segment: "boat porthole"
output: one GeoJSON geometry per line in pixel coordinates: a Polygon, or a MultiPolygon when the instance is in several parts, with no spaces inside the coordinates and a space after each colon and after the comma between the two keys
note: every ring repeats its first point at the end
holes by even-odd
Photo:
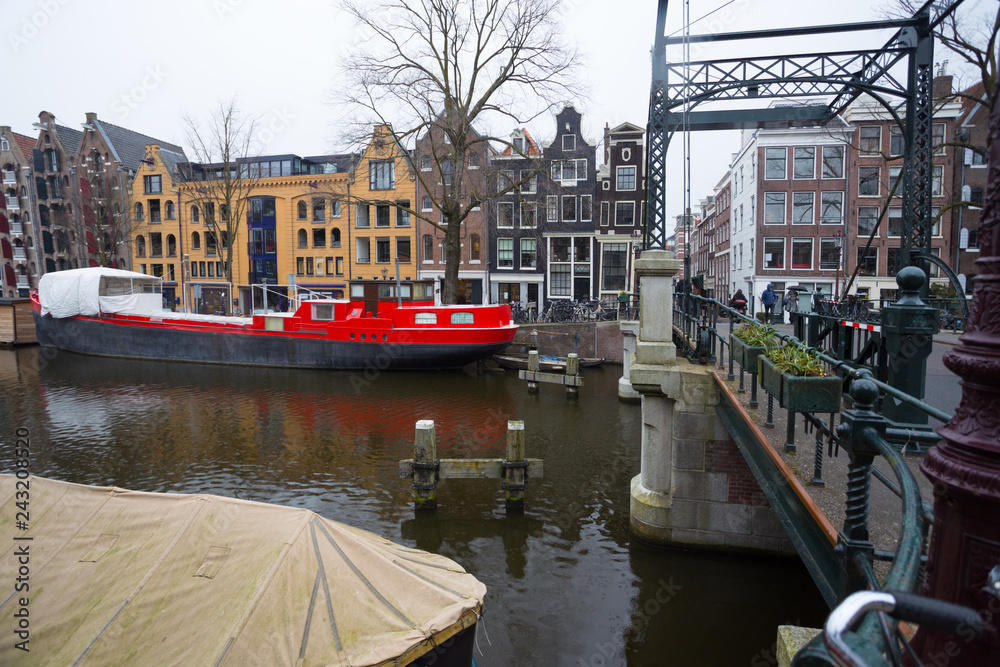
{"type": "Polygon", "coordinates": [[[355,333],[351,332],[353,333],[350,333],[350,339],[355,339],[355,333]]]}
{"type": "Polygon", "coordinates": [[[382,336],[382,340],[383,342],[387,341],[387,337],[388,338],[386,334],[383,334],[382,336]]]}
{"type": "Polygon", "coordinates": [[[366,334],[362,333],[360,336],[360,340],[364,341],[365,339],[366,341],[366,334]]]}

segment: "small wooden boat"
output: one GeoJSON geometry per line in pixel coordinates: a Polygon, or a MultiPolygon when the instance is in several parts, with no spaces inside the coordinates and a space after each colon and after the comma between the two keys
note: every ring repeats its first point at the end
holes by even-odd
{"type": "MultiPolygon", "coordinates": [[[[510,354],[494,354],[492,359],[505,368],[511,370],[528,370],[528,354],[510,354]]],[[[545,372],[565,372],[568,358],[548,355],[539,355],[539,370],[545,372]]],[[[581,368],[599,366],[605,362],[605,358],[579,358],[579,364],[581,368]]]]}

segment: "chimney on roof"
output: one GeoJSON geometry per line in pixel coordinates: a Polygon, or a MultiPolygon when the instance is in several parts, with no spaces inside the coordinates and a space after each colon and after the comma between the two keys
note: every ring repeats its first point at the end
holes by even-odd
{"type": "Polygon", "coordinates": [[[97,118],[97,114],[94,112],[87,112],[85,115],[87,124],[92,124],[97,118]]]}

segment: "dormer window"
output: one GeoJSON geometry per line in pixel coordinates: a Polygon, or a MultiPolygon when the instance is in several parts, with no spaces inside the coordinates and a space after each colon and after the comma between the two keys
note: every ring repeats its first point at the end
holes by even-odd
{"type": "Polygon", "coordinates": [[[519,153],[524,153],[524,139],[520,137],[516,137],[513,139],[514,149],[519,153]]]}

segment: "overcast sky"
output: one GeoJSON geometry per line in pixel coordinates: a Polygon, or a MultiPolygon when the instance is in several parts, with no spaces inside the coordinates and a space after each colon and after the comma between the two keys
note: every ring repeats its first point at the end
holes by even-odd
{"type": "MultiPolygon", "coordinates": [[[[38,135],[32,127],[42,109],[52,112],[61,124],[78,129],[90,110],[106,121],[170,142],[186,145],[181,116],[207,117],[211,107],[237,93],[242,110],[261,117],[266,128],[264,154],[290,153],[308,155],[347,151],[349,147],[336,144],[338,118],[328,100],[338,84],[337,65],[343,54],[355,47],[359,32],[332,2],[317,0],[174,0],[158,3],[129,0],[3,0],[3,58],[7,85],[0,106],[0,123],[29,136],[38,135]]],[[[566,32],[585,54],[585,76],[591,87],[590,98],[571,100],[584,115],[585,134],[596,145],[605,123],[646,125],[656,0],[565,0],[566,32]]],[[[691,28],[692,34],[864,21],[879,17],[867,0],[822,3],[797,0],[704,0],[691,3],[691,20],[725,6],[691,28]]],[[[884,45],[891,32],[881,31],[854,38],[735,42],[718,49],[694,49],[692,59],[777,54],[884,45]]],[[[725,171],[740,138],[734,131],[694,134],[691,195],[693,204],[709,193],[725,171]]],[[[668,215],[682,212],[680,142],[673,142],[669,163],[668,215]]],[[[546,142],[554,136],[553,118],[538,120],[528,127],[537,140],[546,142]]],[[[681,2],[671,2],[667,33],[679,30],[682,24],[681,2]]]]}

